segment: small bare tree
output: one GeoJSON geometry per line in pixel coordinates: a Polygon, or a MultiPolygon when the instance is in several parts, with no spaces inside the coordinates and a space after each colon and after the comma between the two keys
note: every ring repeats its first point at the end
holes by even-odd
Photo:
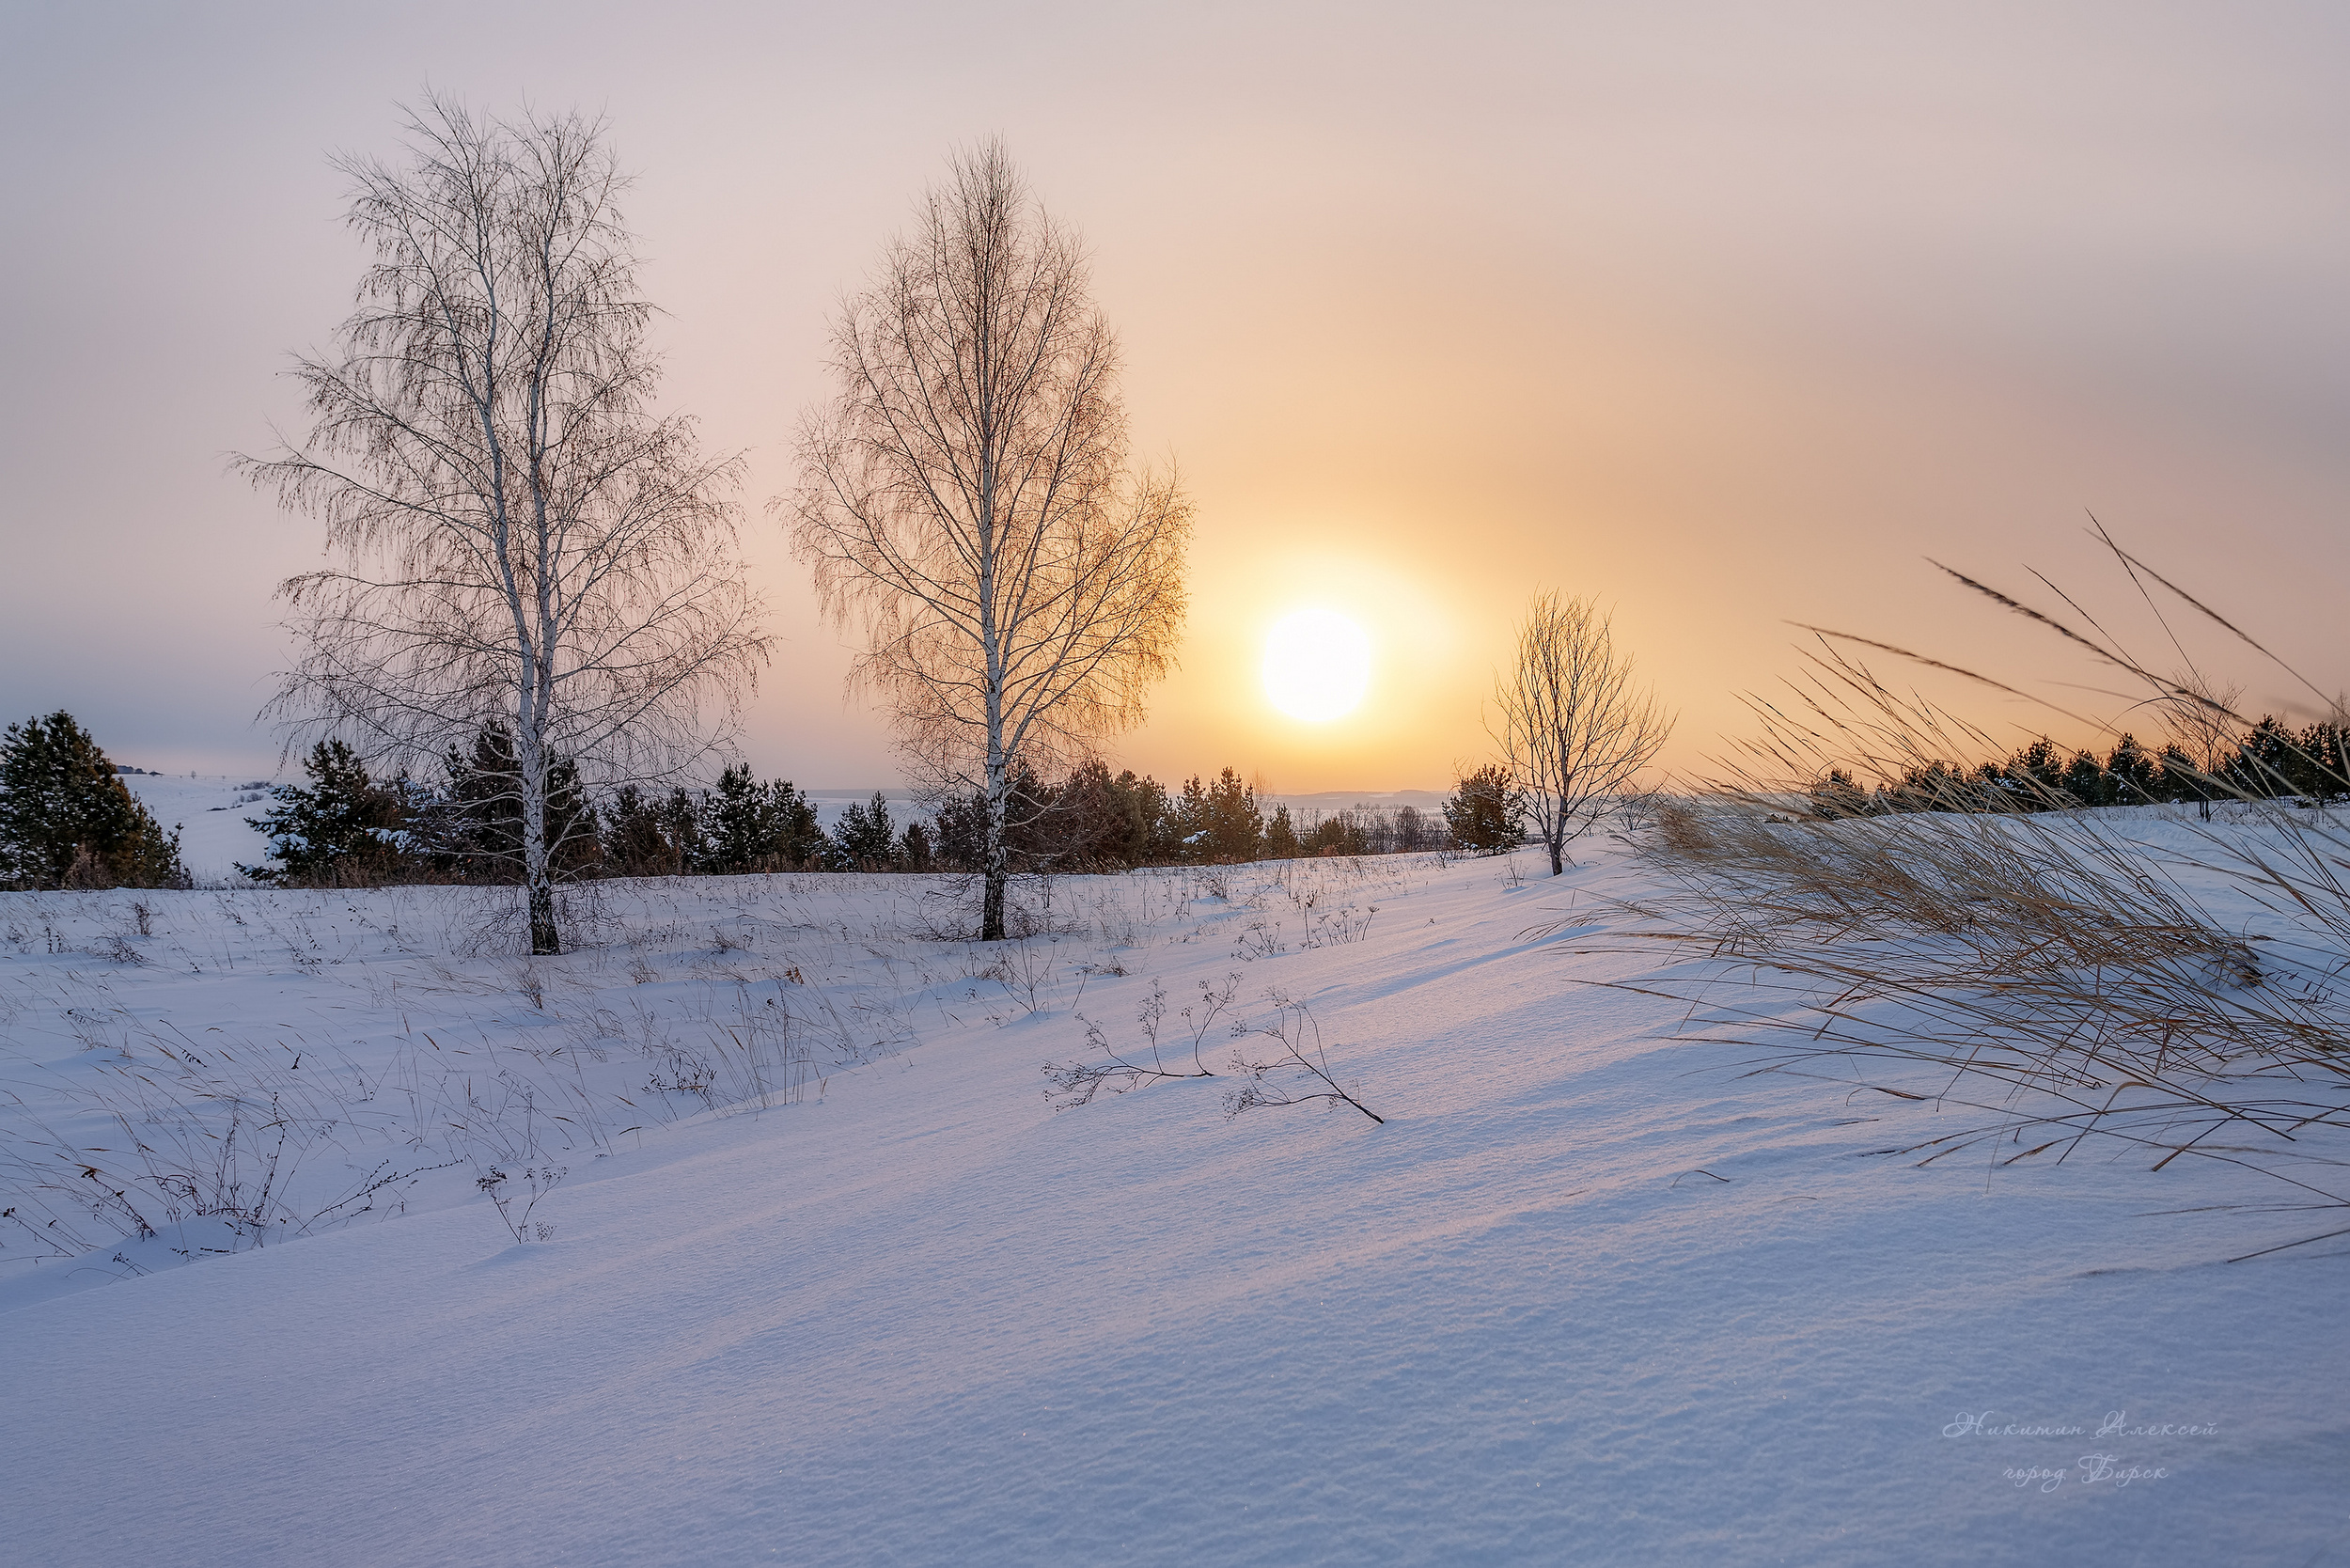
{"type": "Polygon", "coordinates": [[[840,391],[802,428],[803,484],[790,505],[793,542],[830,614],[861,616],[867,641],[851,678],[888,705],[910,772],[933,794],[978,792],[984,806],[982,940],[1002,938],[1010,863],[1005,828],[1018,771],[1071,763],[1097,739],[1140,720],[1144,690],[1168,668],[1185,608],[1183,571],[1192,510],[1172,475],[1129,474],[1116,338],[1089,299],[1083,249],[1034,204],[1000,145],[990,144],[953,161],[948,180],[920,204],[913,232],[889,245],[873,285],[846,303],[834,333],[833,367],[840,391]]]}
{"type": "Polygon", "coordinates": [[[354,185],[346,220],[375,252],[334,354],[297,360],[314,422],[308,445],[239,465],[289,507],[319,514],[339,564],[284,583],[299,653],[268,710],[289,731],[340,730],[368,757],[423,762],[492,729],[511,731],[513,797],[533,952],[558,951],[552,842],[581,812],[549,812],[549,795],[572,767],[592,782],[663,779],[696,766],[715,745],[769,648],[736,551],[735,463],[700,457],[689,419],[651,412],[660,362],[645,340],[652,307],[636,292],[634,243],[615,204],[625,186],[599,123],[572,115],[500,121],[435,97],[410,119],[410,157],[401,167],[361,157],[337,163],[354,185]]]}
{"type": "Polygon", "coordinates": [[[1536,596],[1519,631],[1514,665],[1496,680],[1499,727],[1496,733],[1528,813],[1549,855],[1552,875],[1563,873],[1566,844],[1589,829],[1662,748],[1673,719],[1658,708],[1652,693],[1635,686],[1632,659],[1613,644],[1609,619],[1586,599],[1562,599],[1551,590],[1536,596]]]}
{"type": "Polygon", "coordinates": [[[2199,776],[2193,785],[2201,820],[2210,821],[2213,797],[2227,798],[2238,791],[2221,779],[2242,736],[2252,726],[2236,711],[2245,688],[2239,683],[2217,683],[2191,668],[2175,673],[2156,705],[2166,719],[2171,746],[2186,756],[2199,776]]]}

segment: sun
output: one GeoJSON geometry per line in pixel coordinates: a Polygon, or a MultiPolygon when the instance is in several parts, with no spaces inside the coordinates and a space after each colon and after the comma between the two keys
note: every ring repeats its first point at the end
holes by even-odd
{"type": "Polygon", "coordinates": [[[1268,699],[1283,713],[1299,720],[1319,723],[1343,716],[1360,704],[1368,686],[1371,662],[1371,638],[1357,623],[1330,610],[1316,608],[1293,612],[1276,623],[1267,635],[1261,674],[1268,699]]]}

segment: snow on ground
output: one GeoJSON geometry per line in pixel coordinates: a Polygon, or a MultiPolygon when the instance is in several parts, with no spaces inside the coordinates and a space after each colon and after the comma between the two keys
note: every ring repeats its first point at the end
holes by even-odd
{"type": "Polygon", "coordinates": [[[261,815],[270,804],[264,795],[271,782],[257,776],[186,777],[154,774],[122,775],[122,781],[167,830],[180,829],[181,858],[191,876],[202,886],[237,880],[236,864],[261,864],[268,851],[268,841],[247,820],[261,815]]]}
{"type": "MultiPolygon", "coordinates": [[[[2274,1196],[2251,1176],[2079,1159],[2060,1168],[1915,1165],[1872,1153],[1955,1119],[1815,1079],[1746,1074],[1750,1048],[1675,1042],[1669,1003],[1588,981],[1644,978],[1601,899],[1638,875],[1609,849],[1559,882],[1493,861],[1365,860],[1058,881],[1048,933],[999,950],[934,938],[951,913],[914,877],[776,877],[606,885],[591,948],[535,964],[503,954],[488,891],[21,895],[0,901],[10,1203],[92,1232],[86,1257],[0,1266],[0,1465],[10,1479],[7,1554],[39,1563],[1450,1563],[2337,1562],[2350,1559],[2342,1244],[2229,1266],[2219,1259],[2311,1231],[2307,1215],[2155,1213],[2274,1196]],[[227,1082],[273,1090],[307,1141],[287,1201],[303,1217],[392,1161],[362,1218],[271,1221],[259,1248],[216,1215],[127,1243],[35,1178],[75,1188],[44,1137],[129,1159],[99,1100],[148,1090],[127,1125],[160,1149],[183,1101],[220,1127],[227,1082]],[[1163,1083],[1055,1113],[1039,1068],[1085,1056],[1082,1016],[1131,1047],[1155,985],[1179,1011],[1228,978],[1244,1025],[1274,1021],[1276,991],[1308,1007],[1337,1072],[1386,1123],[1339,1107],[1223,1109],[1230,1076],[1163,1083]],[[563,1168],[517,1244],[478,1181],[563,1168]]],[[[1238,1044],[1216,1021],[1199,1053],[1220,1074],[1238,1044]]],[[[1159,1037],[1190,1060],[1178,1010],[1159,1037]]]]}

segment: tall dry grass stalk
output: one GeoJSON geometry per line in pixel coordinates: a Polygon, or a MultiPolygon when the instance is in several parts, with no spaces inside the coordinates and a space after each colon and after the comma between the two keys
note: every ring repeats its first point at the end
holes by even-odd
{"type": "MultiPolygon", "coordinates": [[[[1826,643],[1786,700],[1752,702],[1761,729],[1724,781],[1692,799],[1656,804],[1642,847],[1667,891],[1630,905],[1637,939],[1712,962],[1644,988],[1690,1003],[1697,1030],[1764,1043],[1766,1071],[1813,1073],[1982,1113],[1961,1129],[1903,1150],[1928,1163],[1971,1149],[2004,1164],[2039,1158],[2060,1164],[2092,1141],[2138,1150],[2157,1172],[2213,1161],[2252,1168],[2281,1184],[2276,1203],[2234,1206],[2263,1213],[2350,1207],[2350,829],[2327,810],[2264,797],[2213,766],[2204,778],[2220,809],[2063,809],[2056,792],[1998,795],[1967,786],[1969,758],[1998,755],[1983,731],[1889,686],[1826,643]],[[1831,767],[1909,791],[1893,813],[1838,818],[1815,804],[1831,767]]],[[[2114,647],[1982,588],[2146,681],[2180,732],[2241,716],[2196,670],[2158,677],[2114,647]]],[[[2349,1233],[2345,1227],[2257,1247],[2247,1258],[2349,1233]]]]}

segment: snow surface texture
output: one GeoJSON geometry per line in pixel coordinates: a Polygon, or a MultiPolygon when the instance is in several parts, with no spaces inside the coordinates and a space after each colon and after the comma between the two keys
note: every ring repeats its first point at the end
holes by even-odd
{"type": "MultiPolygon", "coordinates": [[[[1814,1079],[1744,1074],[1752,1048],[1674,1042],[1668,1003],[1584,982],[1642,978],[1641,959],[1595,951],[1636,872],[1607,850],[1558,882],[1496,862],[1394,858],[1059,881],[1044,933],[1001,949],[925,938],[948,914],[914,877],[780,877],[606,885],[590,948],[553,962],[501,957],[492,894],[460,889],[12,896],[0,902],[9,1182],[37,1177],[46,1137],[118,1146],[102,1111],[138,1074],[148,1116],[186,1102],[221,1126],[226,1082],[309,1095],[302,1162],[258,1223],[185,1215],[139,1242],[35,1191],[98,1250],[0,1270],[0,1470],[9,1481],[4,1556],[26,1563],[1372,1562],[2317,1564],[2349,1561],[2346,1249],[2334,1243],[2229,1266],[2220,1258],[2319,1229],[2308,1216],[2153,1213],[2275,1197],[2251,1174],[2128,1160],[1923,1168],[1870,1152],[1928,1137],[1958,1115],[1814,1079]],[[1336,1072],[1387,1124],[1340,1106],[1223,1111],[1230,1076],[1161,1083],[1055,1114],[1040,1067],[1084,1055],[1082,1014],[1129,1048],[1155,983],[1178,1011],[1235,974],[1241,1021],[1268,1022],[1274,989],[1310,1007],[1336,1072]],[[524,1163],[565,1171],[517,1242],[492,1202],[524,1163]],[[315,1213],[385,1158],[395,1166],[352,1224],[315,1213]]],[[[1207,1066],[1267,1043],[1208,1032],[1207,1066]]]]}

